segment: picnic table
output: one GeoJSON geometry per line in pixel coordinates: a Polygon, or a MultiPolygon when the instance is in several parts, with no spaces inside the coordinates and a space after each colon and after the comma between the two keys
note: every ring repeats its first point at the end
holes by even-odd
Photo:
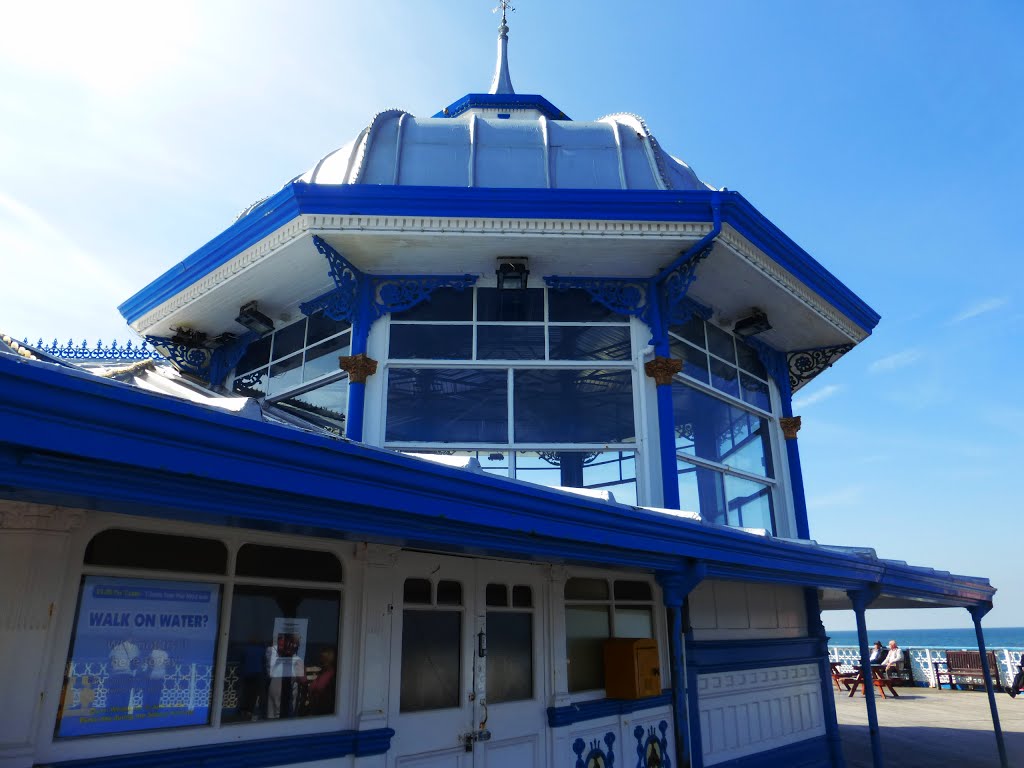
{"type": "MultiPolygon", "coordinates": [[[[879,691],[884,699],[886,697],[886,688],[896,698],[900,697],[893,687],[893,681],[886,675],[884,666],[880,665],[871,665],[871,671],[872,683],[879,691]]],[[[857,674],[851,678],[850,691],[848,695],[852,697],[860,686],[864,684],[864,676],[862,668],[855,665],[853,668],[857,674]]],[[[866,685],[864,690],[861,695],[866,695],[866,685]]]]}

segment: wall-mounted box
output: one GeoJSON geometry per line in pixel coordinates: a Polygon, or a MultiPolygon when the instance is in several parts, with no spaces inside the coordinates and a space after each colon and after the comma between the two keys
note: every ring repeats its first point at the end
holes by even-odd
{"type": "Polygon", "coordinates": [[[637,699],[662,694],[659,652],[656,640],[647,638],[614,638],[605,641],[604,648],[605,689],[607,698],[628,699],[637,699]]]}

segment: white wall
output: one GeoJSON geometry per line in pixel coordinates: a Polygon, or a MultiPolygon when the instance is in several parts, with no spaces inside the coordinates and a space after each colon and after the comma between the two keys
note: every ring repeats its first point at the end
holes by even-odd
{"type": "Polygon", "coordinates": [[[711,580],[701,583],[689,596],[690,621],[695,641],[713,640],[794,638],[807,636],[807,626],[804,594],[800,587],[711,580]]]}

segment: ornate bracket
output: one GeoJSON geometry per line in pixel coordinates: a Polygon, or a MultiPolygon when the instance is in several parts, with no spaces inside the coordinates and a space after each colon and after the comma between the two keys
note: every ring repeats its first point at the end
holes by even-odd
{"type": "Polygon", "coordinates": [[[360,353],[355,355],[339,357],[339,367],[348,373],[350,382],[355,383],[365,383],[368,377],[376,373],[378,365],[378,361],[368,357],[365,353],[360,353]]]}
{"type": "Polygon", "coordinates": [[[230,342],[213,350],[209,370],[209,383],[215,386],[221,385],[229,372],[234,369],[252,343],[261,338],[261,334],[254,331],[249,331],[230,342]]]}
{"type": "Polygon", "coordinates": [[[711,243],[682,263],[666,275],[664,279],[664,288],[668,313],[670,317],[674,316],[676,306],[681,303],[686,296],[689,288],[696,279],[696,269],[699,263],[709,256],[713,249],[715,242],[711,243]]]}
{"type": "Polygon", "coordinates": [[[202,347],[193,347],[175,342],[168,338],[153,336],[147,336],[146,341],[181,372],[206,381],[210,381],[210,373],[213,351],[202,347]]]}
{"type": "Polygon", "coordinates": [[[457,275],[398,275],[376,276],[363,273],[320,237],[313,235],[313,241],[318,251],[325,256],[329,265],[329,275],[335,283],[335,289],[300,305],[300,311],[307,316],[321,310],[332,319],[355,323],[364,292],[370,314],[369,323],[388,313],[409,309],[428,299],[435,289],[446,287],[463,290],[476,284],[477,276],[469,274],[457,275]]]}
{"type": "Polygon", "coordinates": [[[793,394],[853,348],[853,343],[833,346],[803,350],[788,353],[787,360],[790,386],[793,394]]]}
{"type": "Polygon", "coordinates": [[[797,434],[801,427],[802,419],[798,416],[792,417],[780,417],[779,422],[783,435],[786,440],[793,440],[797,438],[797,434]]]}
{"type": "Polygon", "coordinates": [[[675,358],[658,356],[646,363],[644,367],[646,375],[654,379],[657,386],[670,385],[674,376],[682,370],[683,364],[683,360],[675,358]]]}
{"type": "Polygon", "coordinates": [[[565,277],[554,275],[544,277],[546,285],[555,290],[564,291],[575,288],[585,290],[590,296],[592,300],[615,312],[636,317],[650,326],[652,309],[651,300],[653,294],[651,281],[647,279],[608,277],[565,277]]]}

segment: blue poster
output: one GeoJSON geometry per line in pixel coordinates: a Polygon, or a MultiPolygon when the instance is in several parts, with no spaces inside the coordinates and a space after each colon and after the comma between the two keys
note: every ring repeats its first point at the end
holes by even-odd
{"type": "Polygon", "coordinates": [[[214,584],[93,576],[86,576],[82,583],[77,619],[58,720],[57,737],[78,736],[205,724],[209,721],[221,587],[214,584]]]}

